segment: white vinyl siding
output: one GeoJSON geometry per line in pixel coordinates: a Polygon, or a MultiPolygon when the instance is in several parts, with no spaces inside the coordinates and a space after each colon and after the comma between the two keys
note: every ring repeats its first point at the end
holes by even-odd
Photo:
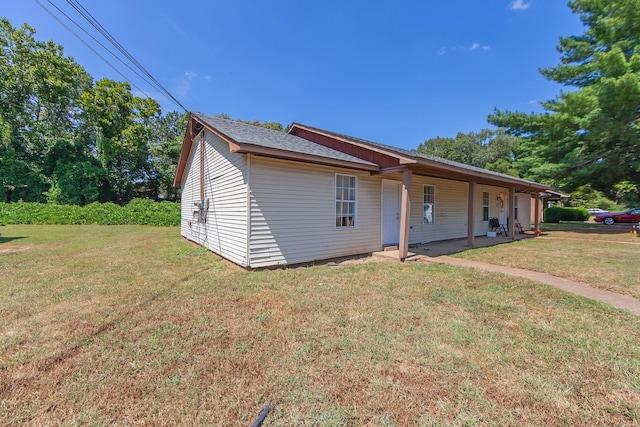
{"type": "Polygon", "coordinates": [[[231,261],[242,266],[248,266],[247,251],[247,187],[246,182],[247,164],[246,155],[230,152],[228,144],[210,132],[205,132],[204,197],[209,200],[206,223],[199,223],[193,214],[198,208],[193,204],[200,199],[200,136],[195,138],[185,173],[182,194],[182,210],[181,235],[203,246],[231,261]]]}
{"type": "Polygon", "coordinates": [[[475,204],[476,208],[474,213],[475,233],[476,236],[485,235],[487,231],[491,231],[488,228],[488,220],[485,220],[485,213],[487,213],[487,218],[499,217],[500,210],[499,206],[498,197],[500,193],[508,194],[508,190],[507,188],[484,185],[476,185],[475,204]]]}
{"type": "Polygon", "coordinates": [[[381,202],[380,193],[381,179],[365,172],[361,173],[318,165],[253,156],[251,160],[250,183],[250,267],[259,267],[306,262],[336,257],[373,252],[381,249],[381,233],[380,220],[381,202]],[[357,176],[357,194],[356,227],[336,228],[336,174],[357,176]]]}
{"type": "Polygon", "coordinates": [[[522,193],[518,195],[519,200],[518,213],[518,220],[524,230],[531,230],[531,224],[534,219],[532,213],[534,212],[531,208],[531,200],[532,196],[526,193],[522,193]]]}
{"type": "Polygon", "coordinates": [[[410,244],[421,243],[457,238],[466,237],[467,209],[467,183],[414,175],[412,179],[411,198],[411,206],[409,240],[410,244]],[[435,224],[425,223],[423,216],[424,185],[434,186],[434,214],[435,224]]]}

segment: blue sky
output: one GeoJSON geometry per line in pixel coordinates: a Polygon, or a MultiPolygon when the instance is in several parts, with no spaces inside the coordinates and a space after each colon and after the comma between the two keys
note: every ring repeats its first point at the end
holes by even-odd
{"type": "MultiPolygon", "coordinates": [[[[234,118],[287,123],[296,122],[410,149],[435,136],[449,137],[490,127],[485,118],[494,110],[541,111],[538,102],[554,98],[564,88],[543,78],[537,69],[559,64],[559,55],[555,49],[560,36],[581,35],[585,29],[563,0],[462,0],[445,2],[398,0],[392,1],[330,0],[311,2],[289,0],[249,1],[81,0],[82,5],[168,90],[189,110],[211,114],[225,113],[234,118]]],[[[37,40],[53,39],[97,80],[106,77],[120,81],[125,80],[72,35],[33,0],[1,0],[0,14],[17,26],[25,22],[35,28],[37,40]]],[[[169,110],[179,109],[96,45],[96,49],[133,82],[169,110]]],[[[56,5],[88,30],[90,26],[62,0],[38,0],[50,9],[56,5]]],[[[79,35],[84,33],[68,23],[79,35]]]]}

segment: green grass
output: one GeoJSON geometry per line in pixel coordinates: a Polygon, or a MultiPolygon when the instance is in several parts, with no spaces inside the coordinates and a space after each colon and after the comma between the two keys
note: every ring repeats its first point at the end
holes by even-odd
{"type": "Polygon", "coordinates": [[[541,285],[496,274],[427,263],[357,262],[338,265],[245,272],[180,239],[177,228],[121,226],[9,226],[0,228],[0,386],[0,425],[250,425],[269,400],[275,404],[264,426],[315,425],[461,425],[636,425],[640,419],[640,320],[631,314],[541,285]]]}
{"type": "Polygon", "coordinates": [[[611,227],[591,222],[581,223],[542,224],[544,235],[540,238],[524,240],[508,244],[460,252],[457,257],[543,272],[573,280],[584,282],[596,287],[632,296],[640,300],[640,236],[631,234],[631,225],[622,224],[611,227]]]}

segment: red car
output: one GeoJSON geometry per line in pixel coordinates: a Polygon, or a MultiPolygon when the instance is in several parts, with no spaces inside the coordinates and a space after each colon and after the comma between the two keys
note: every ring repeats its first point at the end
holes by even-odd
{"type": "Polygon", "coordinates": [[[624,212],[620,213],[606,213],[597,215],[594,219],[597,222],[602,222],[607,225],[612,225],[617,222],[624,223],[640,223],[640,207],[638,208],[634,208],[624,212]]]}

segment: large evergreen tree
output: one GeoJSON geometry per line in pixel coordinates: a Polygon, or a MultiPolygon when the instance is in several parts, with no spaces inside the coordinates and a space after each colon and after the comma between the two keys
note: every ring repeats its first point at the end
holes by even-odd
{"type": "Polygon", "coordinates": [[[640,0],[576,0],[569,2],[569,6],[580,18],[586,28],[585,33],[578,36],[562,37],[557,48],[562,57],[559,65],[541,70],[542,76],[566,86],[568,91],[560,93],[556,99],[542,104],[546,111],[542,114],[529,114],[497,110],[488,118],[492,124],[506,128],[508,132],[521,138],[521,143],[516,151],[518,166],[525,177],[554,185],[566,191],[572,191],[582,185],[588,184],[593,188],[604,192],[614,199],[623,187],[626,196],[637,201],[640,184],[640,0]]]}

